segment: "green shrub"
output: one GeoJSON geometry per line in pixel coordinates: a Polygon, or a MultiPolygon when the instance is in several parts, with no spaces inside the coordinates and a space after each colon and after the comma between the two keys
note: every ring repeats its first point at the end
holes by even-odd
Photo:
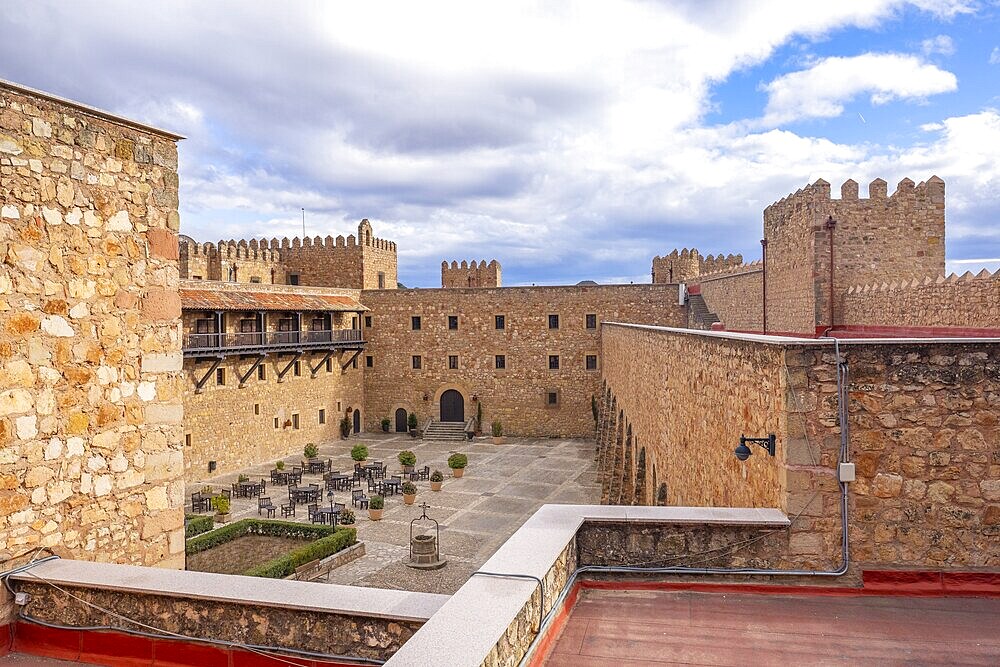
{"type": "Polygon", "coordinates": [[[316,458],[318,455],[318,447],[313,443],[308,443],[304,448],[303,452],[305,457],[308,459],[316,458]]]}
{"type": "Polygon", "coordinates": [[[324,558],[342,550],[356,543],[356,528],[338,528],[334,534],[322,538],[263,564],[247,570],[243,575],[272,578],[284,578],[294,573],[296,568],[312,561],[324,558]]]}
{"type": "Polygon", "coordinates": [[[407,481],[402,484],[401,488],[403,494],[408,495],[415,495],[417,492],[417,486],[410,481],[407,481]]]}
{"type": "Polygon", "coordinates": [[[342,525],[353,525],[356,521],[356,517],[353,511],[349,508],[345,508],[341,510],[338,516],[338,523],[342,525]]]}
{"type": "Polygon", "coordinates": [[[352,424],[350,418],[345,416],[340,422],[340,430],[342,437],[346,439],[349,436],[352,429],[352,424]]]}
{"type": "Polygon", "coordinates": [[[285,468],[285,464],[283,460],[280,460],[276,462],[276,469],[282,472],[285,468]]]}
{"type": "Polygon", "coordinates": [[[382,418],[381,423],[382,430],[387,432],[391,424],[391,419],[387,416],[382,418]]]}
{"type": "Polygon", "coordinates": [[[369,454],[368,448],[364,445],[359,444],[355,446],[351,449],[351,458],[355,461],[363,461],[367,459],[369,454]]]}
{"type": "Polygon", "coordinates": [[[214,529],[214,520],[212,516],[208,515],[187,515],[185,518],[185,535],[187,539],[214,529]]]}
{"type": "Polygon", "coordinates": [[[397,458],[398,458],[400,464],[404,466],[412,466],[416,464],[417,458],[414,452],[408,450],[404,450],[399,453],[397,458]]]}
{"type": "Polygon", "coordinates": [[[369,503],[369,509],[376,510],[384,509],[384,499],[382,496],[376,495],[370,498],[369,503]]]}
{"type": "Polygon", "coordinates": [[[230,500],[223,496],[217,496],[212,498],[212,505],[217,514],[228,514],[230,511],[230,500]]]}
{"type": "Polygon", "coordinates": [[[492,435],[497,438],[502,437],[503,433],[503,429],[501,421],[498,419],[494,419],[492,423],[492,435]]]}
{"type": "Polygon", "coordinates": [[[408,416],[407,423],[409,429],[416,429],[418,426],[418,421],[417,417],[415,413],[411,412],[408,416]]]}
{"type": "Polygon", "coordinates": [[[465,468],[468,464],[468,459],[466,455],[461,453],[457,453],[450,455],[447,461],[449,468],[458,469],[465,468]]]}
{"type": "Polygon", "coordinates": [[[238,477],[238,483],[248,482],[249,480],[249,476],[245,474],[240,474],[238,477]]]}
{"type": "Polygon", "coordinates": [[[315,540],[331,535],[336,531],[333,527],[320,524],[308,524],[284,521],[254,519],[240,520],[195,537],[187,541],[185,552],[189,555],[204,551],[247,534],[264,535],[294,539],[315,540]]]}
{"type": "Polygon", "coordinates": [[[444,476],[440,471],[436,470],[431,473],[429,480],[432,482],[443,482],[444,476]]]}

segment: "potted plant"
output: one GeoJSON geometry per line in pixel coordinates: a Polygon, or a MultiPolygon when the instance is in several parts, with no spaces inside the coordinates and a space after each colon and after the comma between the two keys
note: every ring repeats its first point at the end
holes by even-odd
{"type": "Polygon", "coordinates": [[[249,476],[245,474],[240,474],[238,477],[238,483],[242,483],[250,481],[249,480],[249,476]]]}
{"type": "Polygon", "coordinates": [[[468,459],[466,455],[461,453],[456,453],[451,455],[450,455],[447,461],[449,467],[452,471],[455,478],[461,478],[464,474],[464,470],[468,463],[468,459]]]}
{"type": "Polygon", "coordinates": [[[404,503],[407,505],[412,505],[416,499],[417,489],[416,485],[411,481],[407,481],[402,484],[402,491],[404,503]]]}
{"type": "Polygon", "coordinates": [[[362,444],[354,446],[351,450],[351,458],[356,462],[363,464],[367,460],[369,453],[368,448],[362,444]]]}
{"type": "Polygon", "coordinates": [[[339,425],[342,439],[348,439],[352,428],[352,424],[350,418],[345,416],[341,420],[339,425]]]}
{"type": "Polygon", "coordinates": [[[230,500],[223,496],[217,496],[212,499],[212,505],[215,510],[214,520],[219,523],[225,523],[229,522],[231,518],[230,509],[230,500]]]}
{"type": "Polygon", "coordinates": [[[343,525],[352,525],[356,523],[356,517],[353,511],[349,508],[343,508],[339,513],[337,519],[338,524],[343,525]]]}
{"type": "Polygon", "coordinates": [[[378,521],[382,519],[384,510],[384,498],[378,494],[370,498],[368,508],[370,521],[378,521]]]}
{"type": "Polygon", "coordinates": [[[381,419],[381,427],[383,432],[389,432],[390,424],[391,426],[391,422],[390,417],[386,416],[381,419]]]}
{"type": "Polygon", "coordinates": [[[285,468],[285,464],[283,460],[280,460],[276,462],[275,466],[278,471],[283,471],[285,468]]]}
{"type": "Polygon", "coordinates": [[[441,472],[436,470],[429,476],[431,491],[436,492],[441,491],[442,486],[443,482],[443,476],[441,472]]]}
{"type": "Polygon", "coordinates": [[[492,423],[492,443],[496,445],[503,444],[504,440],[503,435],[503,429],[501,421],[498,419],[494,419],[492,423]]]}
{"type": "Polygon", "coordinates": [[[418,423],[416,413],[410,412],[408,416],[407,423],[409,431],[410,436],[414,438],[417,437],[417,431],[418,423]]]}
{"type": "Polygon", "coordinates": [[[412,473],[417,460],[415,453],[409,450],[404,450],[399,453],[397,458],[402,467],[404,473],[412,473]]]}
{"type": "Polygon", "coordinates": [[[318,456],[318,447],[313,443],[309,443],[305,445],[303,452],[305,457],[305,458],[309,460],[314,459],[318,456]]]}

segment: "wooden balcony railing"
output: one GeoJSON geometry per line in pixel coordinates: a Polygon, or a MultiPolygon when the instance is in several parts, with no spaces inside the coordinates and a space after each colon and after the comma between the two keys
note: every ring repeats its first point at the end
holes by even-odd
{"type": "Polygon", "coordinates": [[[262,351],[288,349],[319,349],[333,347],[355,347],[364,343],[361,329],[339,329],[334,330],[284,331],[252,332],[198,333],[185,334],[183,346],[185,354],[204,352],[209,353],[243,351],[262,351]]]}

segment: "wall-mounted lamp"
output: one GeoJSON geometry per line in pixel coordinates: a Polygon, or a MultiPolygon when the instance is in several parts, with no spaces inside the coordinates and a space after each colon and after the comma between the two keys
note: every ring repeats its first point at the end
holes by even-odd
{"type": "Polygon", "coordinates": [[[425,401],[425,402],[429,400],[429,397],[427,393],[424,393],[423,396],[423,401],[425,401]]]}
{"type": "Polygon", "coordinates": [[[471,399],[473,402],[477,402],[479,400],[477,394],[473,394],[471,398],[471,399]]]}
{"type": "Polygon", "coordinates": [[[739,446],[735,450],[735,455],[740,461],[744,461],[748,459],[752,453],[751,449],[746,445],[751,444],[755,444],[767,450],[770,456],[775,456],[776,446],[776,438],[775,434],[771,434],[766,437],[760,438],[747,437],[741,434],[739,446]]]}

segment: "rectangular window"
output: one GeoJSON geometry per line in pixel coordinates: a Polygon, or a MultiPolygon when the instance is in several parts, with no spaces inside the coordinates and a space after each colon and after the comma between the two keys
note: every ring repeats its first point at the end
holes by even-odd
{"type": "Polygon", "coordinates": [[[332,373],[333,367],[332,359],[327,359],[325,363],[327,373],[332,373]]]}
{"type": "Polygon", "coordinates": [[[338,401],[337,404],[337,410],[338,414],[342,409],[342,405],[341,401],[338,401]]]}
{"type": "Polygon", "coordinates": [[[559,329],[559,315],[555,314],[550,314],[548,317],[548,329],[559,329]]]}
{"type": "Polygon", "coordinates": [[[319,411],[318,418],[319,424],[326,424],[326,413],[325,409],[320,409],[319,411]]]}
{"type": "Polygon", "coordinates": [[[458,355],[448,355],[448,368],[452,370],[458,369],[458,355]]]}
{"type": "Polygon", "coordinates": [[[586,366],[586,370],[597,370],[597,355],[586,355],[585,362],[586,366]]]}
{"type": "Polygon", "coordinates": [[[292,426],[293,430],[298,430],[300,426],[299,421],[299,414],[295,413],[293,414],[292,415],[292,426]]]}
{"type": "Polygon", "coordinates": [[[359,326],[359,318],[356,316],[352,316],[352,326],[351,328],[356,330],[359,326]]]}
{"type": "Polygon", "coordinates": [[[586,314],[586,329],[597,329],[597,318],[596,314],[586,314]]]}
{"type": "Polygon", "coordinates": [[[411,316],[411,330],[421,330],[421,316],[411,316]]]}
{"type": "Polygon", "coordinates": [[[259,403],[255,403],[253,407],[253,411],[255,416],[259,416],[260,412],[260,405],[259,403]]]}
{"type": "Polygon", "coordinates": [[[549,406],[554,406],[558,405],[558,391],[547,391],[546,394],[546,404],[549,406]]]}
{"type": "Polygon", "coordinates": [[[301,362],[297,360],[294,364],[293,369],[293,375],[296,376],[301,376],[301,362]]]}
{"type": "Polygon", "coordinates": [[[548,366],[550,370],[557,370],[560,366],[560,362],[559,355],[549,355],[548,360],[548,366]]]}
{"type": "Polygon", "coordinates": [[[195,280],[203,280],[203,277],[199,275],[195,275],[191,277],[195,280]]]}
{"type": "Polygon", "coordinates": [[[448,315],[448,330],[457,330],[459,327],[459,319],[457,315],[448,315]]]}
{"type": "Polygon", "coordinates": [[[189,447],[192,445],[192,435],[189,433],[185,435],[185,445],[189,447]]]}
{"type": "Polygon", "coordinates": [[[365,316],[365,328],[371,328],[372,326],[372,316],[365,316]]]}
{"type": "Polygon", "coordinates": [[[221,368],[216,369],[216,384],[222,386],[226,385],[225,374],[225,369],[221,368]]]}
{"type": "Polygon", "coordinates": [[[505,360],[505,355],[495,355],[495,369],[505,369],[506,365],[505,360]]]}
{"type": "Polygon", "coordinates": [[[266,366],[262,363],[258,365],[257,370],[257,374],[258,380],[262,381],[266,380],[266,366]]]}
{"type": "Polygon", "coordinates": [[[273,422],[274,429],[277,430],[280,428],[279,422],[279,418],[278,417],[274,417],[273,422]]]}
{"type": "Polygon", "coordinates": [[[365,364],[367,368],[372,368],[373,366],[373,356],[369,355],[367,355],[365,360],[365,364]]]}
{"type": "Polygon", "coordinates": [[[288,284],[291,285],[296,285],[296,286],[300,284],[300,276],[296,273],[292,273],[294,274],[289,274],[288,279],[288,284]]]}
{"type": "Polygon", "coordinates": [[[250,278],[250,283],[254,284],[258,284],[261,283],[261,278],[258,276],[254,276],[250,278]]]}
{"type": "Polygon", "coordinates": [[[416,370],[421,369],[422,364],[422,360],[420,355],[413,355],[412,358],[412,368],[416,370]]]}
{"type": "Polygon", "coordinates": [[[357,369],[358,367],[358,362],[357,357],[356,357],[352,359],[351,363],[352,369],[357,369]]]}
{"type": "Polygon", "coordinates": [[[377,276],[378,280],[378,289],[385,289],[385,272],[378,272],[377,276]]]}
{"type": "Polygon", "coordinates": [[[500,330],[505,329],[505,315],[495,315],[495,329],[500,330]]]}

